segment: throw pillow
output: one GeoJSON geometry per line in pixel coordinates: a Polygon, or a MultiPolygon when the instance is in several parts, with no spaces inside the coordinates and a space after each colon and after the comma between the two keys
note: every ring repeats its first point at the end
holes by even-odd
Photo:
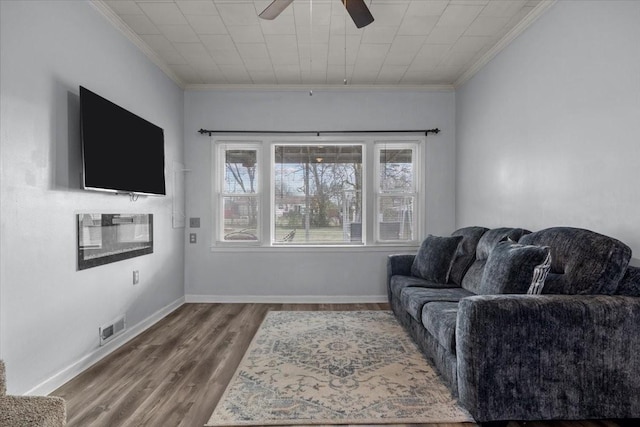
{"type": "Polygon", "coordinates": [[[429,281],[444,284],[448,283],[452,262],[460,242],[464,236],[440,237],[429,235],[422,243],[412,265],[411,272],[414,276],[422,278],[429,281]]]}
{"type": "Polygon", "coordinates": [[[487,295],[494,294],[525,294],[531,286],[535,268],[543,263],[549,254],[549,248],[545,247],[517,244],[504,241],[497,244],[489,255],[484,269],[478,293],[487,295]]]}
{"type": "Polygon", "coordinates": [[[543,289],[546,278],[550,270],[551,266],[551,253],[549,252],[543,263],[539,265],[534,268],[533,277],[531,284],[527,292],[527,294],[537,295],[541,294],[543,289]]]}
{"type": "Polygon", "coordinates": [[[489,228],[474,226],[459,229],[455,231],[450,235],[455,236],[462,236],[463,238],[460,244],[452,262],[451,271],[449,277],[449,282],[461,286],[463,278],[471,265],[475,260],[476,249],[479,241],[483,234],[488,231],[489,228]]]}

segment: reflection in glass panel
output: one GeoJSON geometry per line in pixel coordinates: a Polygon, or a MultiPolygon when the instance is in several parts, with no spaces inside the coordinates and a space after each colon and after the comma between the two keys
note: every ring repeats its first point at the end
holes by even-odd
{"type": "Polygon", "coordinates": [[[80,270],[146,254],[153,252],[153,214],[78,214],[77,218],[78,222],[78,269],[80,270]]]}
{"type": "Polygon", "coordinates": [[[285,145],[275,146],[274,183],[274,243],[285,244],[329,244],[362,243],[361,221],[362,223],[362,145],[348,145],[285,145]]]}
{"type": "Polygon", "coordinates": [[[139,215],[136,215],[131,223],[121,223],[117,228],[117,241],[123,243],[146,242],[149,238],[149,223],[139,215]]]}
{"type": "Polygon", "coordinates": [[[251,196],[240,196],[236,197],[224,197],[224,228],[223,239],[226,241],[243,240],[258,240],[258,202],[257,197],[251,196]]]}
{"type": "Polygon", "coordinates": [[[256,193],[258,184],[257,179],[257,172],[258,168],[257,159],[257,150],[225,150],[225,157],[224,194],[239,194],[256,193]]]}
{"type": "Polygon", "coordinates": [[[380,189],[385,192],[413,192],[413,161],[412,157],[413,151],[410,149],[380,149],[380,189]]]}
{"type": "Polygon", "coordinates": [[[101,222],[102,224],[101,214],[86,214],[79,216],[79,248],[83,249],[98,248],[102,248],[102,235],[101,222]]]}
{"type": "Polygon", "coordinates": [[[379,210],[378,235],[380,240],[387,241],[391,241],[395,240],[402,241],[414,239],[414,220],[413,216],[414,208],[414,197],[408,196],[382,196],[379,200],[379,210]]]}

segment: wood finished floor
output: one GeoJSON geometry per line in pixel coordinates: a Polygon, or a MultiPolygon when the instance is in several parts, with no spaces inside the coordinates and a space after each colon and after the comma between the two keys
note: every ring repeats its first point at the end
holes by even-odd
{"type": "MultiPolygon", "coordinates": [[[[134,426],[169,427],[173,426],[200,427],[206,423],[268,310],[387,310],[388,304],[185,304],[152,327],[98,363],[51,394],[65,398],[67,402],[68,426],[134,426]]],[[[613,421],[559,421],[555,422],[510,422],[508,427],[617,427],[621,425],[613,421]]],[[[468,427],[476,424],[430,424],[439,427],[468,427]]]]}

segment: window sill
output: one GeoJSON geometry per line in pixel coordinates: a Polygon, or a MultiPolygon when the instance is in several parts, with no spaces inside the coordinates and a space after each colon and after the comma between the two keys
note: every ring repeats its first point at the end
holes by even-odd
{"type": "Polygon", "coordinates": [[[412,243],[407,245],[391,244],[365,245],[324,245],[320,246],[302,245],[271,246],[243,245],[217,245],[210,248],[211,252],[227,252],[225,253],[240,252],[244,253],[251,252],[261,252],[284,253],[300,252],[309,253],[353,253],[382,252],[393,252],[397,251],[406,252],[416,252],[420,244],[412,243]]]}

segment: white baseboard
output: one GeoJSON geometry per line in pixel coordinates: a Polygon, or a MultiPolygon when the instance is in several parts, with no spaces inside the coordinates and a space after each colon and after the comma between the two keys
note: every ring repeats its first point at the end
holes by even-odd
{"type": "Polygon", "coordinates": [[[185,302],[185,298],[181,297],[160,309],[140,322],[124,332],[105,345],[96,349],[26,392],[25,395],[47,395],[115,351],[172,312],[182,306],[185,302]]]}
{"type": "Polygon", "coordinates": [[[25,395],[47,395],[112,353],[136,337],[185,303],[315,303],[331,303],[335,304],[344,303],[387,303],[387,295],[349,296],[313,296],[305,295],[295,296],[233,295],[186,295],[165,306],[124,332],[105,345],[96,349],[26,392],[25,395]]]}
{"type": "Polygon", "coordinates": [[[341,296],[311,295],[228,295],[201,295],[187,294],[185,297],[185,303],[292,303],[311,303],[318,304],[327,303],[331,304],[348,303],[384,303],[389,301],[387,295],[360,295],[356,296],[350,295],[341,296]]]}

